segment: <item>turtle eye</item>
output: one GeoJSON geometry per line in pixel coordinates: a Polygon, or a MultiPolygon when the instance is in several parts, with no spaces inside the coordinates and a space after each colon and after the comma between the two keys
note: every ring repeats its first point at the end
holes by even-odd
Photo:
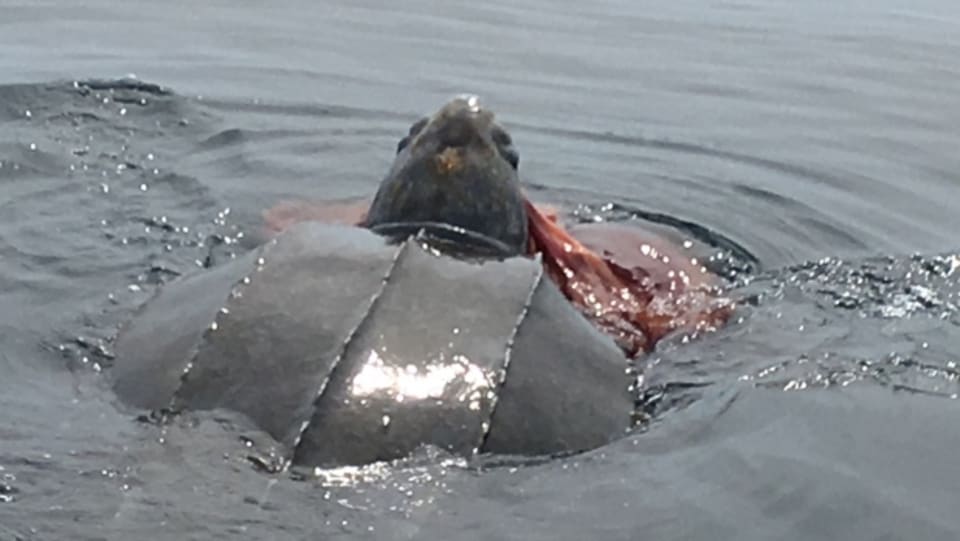
{"type": "Polygon", "coordinates": [[[419,134],[430,120],[426,117],[424,117],[411,125],[408,131],[408,134],[399,141],[397,145],[397,153],[398,153],[408,146],[412,138],[419,134]]]}
{"type": "Polygon", "coordinates": [[[419,133],[426,125],[429,119],[426,117],[425,116],[410,126],[408,133],[408,136],[413,136],[419,133]]]}
{"type": "Polygon", "coordinates": [[[512,139],[510,135],[504,130],[498,126],[494,126],[491,133],[492,140],[497,144],[502,146],[507,147],[512,145],[512,139]]]}
{"type": "Polygon", "coordinates": [[[498,145],[498,150],[501,156],[516,170],[518,169],[519,160],[519,156],[516,150],[511,146],[504,146],[498,145]]]}
{"type": "Polygon", "coordinates": [[[495,144],[500,154],[514,169],[518,169],[519,156],[512,144],[512,138],[501,126],[493,125],[491,132],[491,138],[495,144]]]}

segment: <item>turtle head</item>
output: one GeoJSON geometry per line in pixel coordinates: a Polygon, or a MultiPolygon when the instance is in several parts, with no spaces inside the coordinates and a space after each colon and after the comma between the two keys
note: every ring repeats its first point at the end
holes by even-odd
{"type": "Polygon", "coordinates": [[[380,185],[368,212],[365,225],[373,229],[411,224],[437,224],[463,230],[468,234],[491,240],[512,255],[524,253],[527,243],[527,218],[517,171],[519,157],[508,133],[496,123],[492,112],[480,106],[475,96],[462,96],[449,101],[435,113],[414,123],[398,144],[394,162],[380,185]]]}

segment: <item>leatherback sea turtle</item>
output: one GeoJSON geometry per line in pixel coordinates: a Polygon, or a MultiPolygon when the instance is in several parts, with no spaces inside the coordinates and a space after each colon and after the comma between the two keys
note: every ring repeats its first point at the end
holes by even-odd
{"type": "Polygon", "coordinates": [[[730,312],[711,292],[712,276],[641,232],[621,226],[580,226],[564,229],[551,209],[529,203],[518,180],[518,156],[506,131],[471,97],[453,99],[430,117],[416,122],[399,144],[395,160],[372,201],[361,205],[313,204],[281,205],[265,213],[275,237],[251,252],[216,267],[168,283],[120,330],[112,382],[120,398],[134,407],[171,412],[223,408],[243,414],[277,441],[289,463],[324,467],[400,458],[427,443],[457,454],[488,453],[535,455],[582,451],[603,445],[629,428],[633,407],[627,358],[645,350],[672,329],[717,326],[730,312]]]}

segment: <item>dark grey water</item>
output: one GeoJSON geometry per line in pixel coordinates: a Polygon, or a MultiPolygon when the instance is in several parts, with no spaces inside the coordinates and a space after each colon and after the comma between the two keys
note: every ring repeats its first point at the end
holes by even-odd
{"type": "Polygon", "coordinates": [[[0,2],[0,455],[0,539],[589,539],[956,539],[959,534],[958,326],[960,191],[960,6],[946,0],[593,2],[225,2],[0,2]],[[514,135],[527,188],[535,197],[617,220],[637,216],[683,224],[678,233],[732,248],[753,267],[732,285],[745,301],[740,322],[690,344],[667,342],[648,360],[650,427],[596,452],[537,464],[468,464],[432,454],[362,470],[271,476],[252,468],[240,436],[250,431],[239,419],[200,415],[162,430],[117,408],[103,384],[113,329],[163,281],[254,246],[260,210],[283,198],[331,198],[372,194],[407,123],[459,92],[478,93],[514,135]],[[74,80],[117,79],[133,72],[141,83],[73,84],[74,80]]]}

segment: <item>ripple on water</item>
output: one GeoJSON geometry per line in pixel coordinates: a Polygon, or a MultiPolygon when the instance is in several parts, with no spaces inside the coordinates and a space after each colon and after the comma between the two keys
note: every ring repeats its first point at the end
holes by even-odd
{"type": "Polygon", "coordinates": [[[742,319],[717,333],[680,346],[678,342],[666,345],[650,359],[653,386],[661,390],[656,399],[668,398],[665,403],[688,402],[684,395],[701,393],[700,385],[735,380],[751,385],[794,391],[818,389],[837,389],[853,385],[877,386],[895,391],[919,393],[954,399],[960,394],[959,359],[954,346],[960,339],[960,257],[950,253],[939,256],[887,257],[856,261],[825,259],[745,278],[733,292],[740,300],[742,319]]]}
{"type": "MultiPolygon", "coordinates": [[[[33,340],[39,330],[53,330],[62,353],[82,366],[109,365],[111,328],[162,283],[243,250],[245,219],[221,199],[239,175],[259,193],[272,172],[287,173],[285,190],[316,169],[317,158],[307,152],[321,148],[337,181],[371,175],[370,184],[354,183],[361,190],[374,185],[381,169],[370,161],[370,148],[393,136],[389,128],[360,129],[366,120],[343,111],[325,112],[310,106],[236,108],[248,117],[231,116],[232,104],[204,105],[146,83],[92,82],[0,87],[0,120],[8,130],[0,139],[0,182],[16,201],[0,208],[16,214],[17,224],[0,224],[0,298],[26,310],[0,320],[2,336],[33,340]],[[343,122],[364,140],[345,152],[307,140],[344,135],[342,128],[304,126],[323,118],[343,122]],[[256,128],[263,118],[292,124],[273,131],[256,128]],[[290,163],[280,164],[264,157],[278,152],[290,163]]],[[[23,370],[4,398],[19,408],[0,422],[0,509],[14,509],[41,528],[40,534],[82,531],[99,535],[103,519],[116,531],[220,533],[269,537],[281,522],[290,531],[355,535],[373,530],[410,537],[463,524],[445,525],[442,514],[471,517],[473,529],[494,518],[505,528],[547,520],[575,496],[582,503],[598,495],[595,511],[604,512],[611,493],[634,499],[645,474],[664,464],[654,451],[640,459],[613,448],[573,460],[481,464],[486,476],[477,476],[475,464],[448,464],[442,453],[364,469],[297,472],[278,478],[269,441],[243,421],[219,414],[189,416],[161,427],[116,410],[104,390],[21,362],[23,370]],[[14,427],[8,419],[35,418],[35,425],[14,427]]],[[[531,185],[535,191],[586,206],[582,216],[657,222],[726,255],[743,316],[729,327],[692,341],[667,341],[648,359],[651,408],[660,418],[718,387],[765,387],[784,391],[841,390],[855,386],[954,397],[957,392],[956,256],[841,261],[826,259],[770,271],[822,248],[860,250],[865,236],[844,217],[738,177],[771,174],[813,185],[823,172],[693,144],[605,135],[541,131],[545,135],[596,143],[612,166],[601,170],[627,179],[606,184],[611,196],[590,192],[582,183],[531,185]],[[689,205],[690,189],[706,194],[703,204],[689,205]]],[[[696,479],[678,487],[660,478],[661,496],[695,493],[704,487],[696,479]]],[[[374,121],[401,119],[377,113],[374,121]]],[[[724,488],[739,486],[727,477],[724,488]]]]}

